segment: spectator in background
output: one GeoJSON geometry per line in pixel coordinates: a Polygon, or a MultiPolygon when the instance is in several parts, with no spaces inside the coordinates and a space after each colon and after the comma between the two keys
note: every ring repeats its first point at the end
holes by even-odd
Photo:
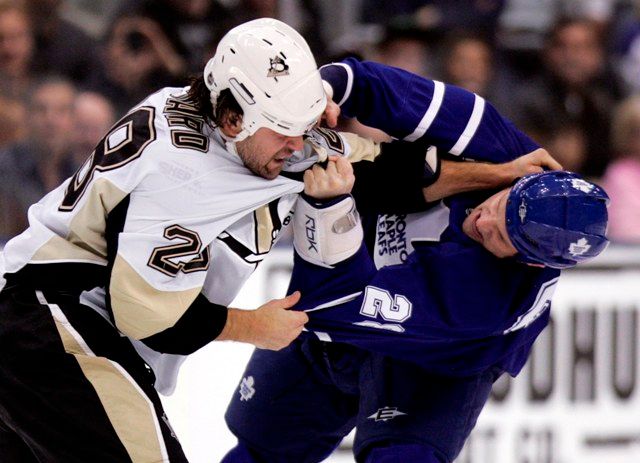
{"type": "Polygon", "coordinates": [[[523,85],[512,99],[513,112],[509,115],[523,126],[529,126],[528,120],[532,118],[544,118],[553,115],[582,127],[587,137],[587,155],[581,173],[588,176],[601,176],[609,159],[609,109],[619,94],[615,81],[607,66],[602,39],[598,32],[598,28],[589,21],[573,19],[562,19],[557,23],[548,36],[543,55],[544,66],[542,76],[531,83],[523,85]]]}
{"type": "MultiPolygon", "coordinates": [[[[386,27],[383,37],[376,45],[372,53],[371,60],[408,71],[423,77],[429,77],[433,75],[431,52],[428,46],[428,42],[431,35],[414,27],[400,27],[386,27]]],[[[390,142],[392,138],[381,130],[363,125],[355,118],[340,118],[337,130],[351,132],[378,142],[390,142]]],[[[336,62],[348,56],[353,56],[362,61],[362,56],[355,54],[346,54],[332,60],[336,62]]]]}
{"type": "Polygon", "coordinates": [[[574,172],[578,172],[582,171],[586,159],[587,141],[587,137],[582,127],[576,123],[553,114],[548,114],[544,116],[540,115],[535,115],[527,120],[527,125],[523,127],[523,131],[526,133],[538,143],[546,148],[563,167],[563,169],[574,172]]]}
{"type": "Polygon", "coordinates": [[[537,0],[533,2],[529,0],[507,0],[505,7],[499,19],[496,34],[496,44],[498,49],[516,78],[529,78],[533,74],[537,74],[541,66],[540,54],[544,44],[545,36],[557,18],[557,11],[555,7],[557,0],[537,0]]]}
{"type": "Polygon", "coordinates": [[[460,28],[468,29],[487,34],[493,34],[499,17],[505,4],[505,0],[397,0],[392,2],[381,0],[363,0],[361,7],[363,21],[386,25],[392,23],[413,23],[423,30],[437,31],[441,32],[460,28]]]}
{"type": "Polygon", "coordinates": [[[12,97],[23,98],[32,79],[32,59],[34,52],[34,39],[32,27],[26,10],[18,3],[10,0],[0,0],[0,93],[12,97]]]}
{"type": "Polygon", "coordinates": [[[618,157],[608,166],[603,179],[604,186],[608,188],[611,199],[611,203],[609,211],[609,235],[612,240],[631,243],[640,243],[640,95],[635,95],[625,100],[615,109],[612,121],[612,134],[611,139],[614,152],[618,157]]]}
{"type": "Polygon", "coordinates": [[[550,153],[554,153],[554,157],[562,164],[564,169],[575,172],[581,172],[585,170],[584,166],[587,158],[587,136],[584,130],[580,125],[570,121],[555,121],[556,124],[549,133],[546,146],[550,153]]]}
{"type": "Polygon", "coordinates": [[[421,30],[414,27],[387,27],[383,37],[377,45],[372,60],[385,64],[403,69],[423,77],[428,77],[433,75],[433,67],[431,63],[431,53],[428,44],[430,35],[421,30]]]}
{"type": "MultiPolygon", "coordinates": [[[[322,27],[323,18],[321,12],[320,0],[302,0],[289,2],[285,5],[277,0],[238,0],[231,12],[231,17],[234,24],[239,24],[254,19],[265,17],[273,18],[281,20],[298,30],[304,37],[319,62],[323,62],[327,57],[327,46],[323,38],[322,27]]],[[[333,22],[331,18],[328,22],[333,22]]]]}
{"type": "Polygon", "coordinates": [[[75,24],[63,19],[60,15],[61,0],[26,0],[26,7],[33,25],[36,42],[35,54],[33,60],[34,70],[40,75],[54,74],[63,76],[71,80],[77,85],[81,85],[87,82],[91,73],[95,71],[98,64],[97,52],[97,42],[75,24]]]}
{"type": "Polygon", "coordinates": [[[511,69],[517,77],[526,78],[537,72],[541,65],[540,54],[544,47],[545,38],[559,18],[564,17],[587,20],[602,34],[606,31],[613,12],[615,3],[622,3],[618,0],[506,0],[504,8],[498,22],[498,29],[496,34],[497,46],[511,69]]]}
{"type": "Polygon", "coordinates": [[[23,138],[26,134],[26,121],[26,108],[21,100],[0,95],[0,150],[1,150],[23,138]]]}
{"type": "Polygon", "coordinates": [[[458,86],[475,93],[490,101],[504,114],[509,114],[514,83],[497,58],[497,54],[491,41],[481,34],[465,31],[455,30],[446,35],[440,47],[442,81],[458,86]]]}
{"type": "Polygon", "coordinates": [[[556,0],[561,4],[562,14],[572,17],[587,19],[596,24],[601,30],[601,32],[605,32],[609,26],[613,16],[616,4],[621,4],[626,3],[626,0],[556,0]]]}
{"type": "Polygon", "coordinates": [[[97,144],[102,138],[116,122],[115,111],[109,100],[99,94],[91,92],[83,92],[78,94],[75,100],[73,109],[74,115],[74,124],[72,146],[72,154],[73,162],[76,167],[80,167],[92,152],[97,144]]]}
{"type": "Polygon", "coordinates": [[[150,23],[156,24],[157,30],[153,32],[154,39],[160,39],[167,44],[162,46],[175,55],[174,60],[181,59],[182,70],[178,67],[170,72],[175,77],[180,77],[180,73],[185,74],[200,72],[204,63],[216,46],[222,34],[227,31],[232,20],[229,9],[217,0],[128,0],[123,3],[118,16],[135,16],[148,19],[150,23]]]}
{"type": "Polygon", "coordinates": [[[625,87],[628,94],[640,92],[640,0],[634,0],[632,5],[629,5],[625,8],[621,8],[616,20],[612,26],[612,47],[613,57],[617,73],[625,87]]]}
{"type": "Polygon", "coordinates": [[[452,32],[445,40],[442,46],[442,52],[443,80],[448,83],[459,86],[486,98],[491,92],[491,85],[494,74],[494,54],[491,45],[478,34],[465,32],[452,32]]]}
{"type": "Polygon", "coordinates": [[[112,102],[118,115],[122,115],[145,96],[164,86],[182,84],[184,79],[186,70],[184,61],[175,51],[161,28],[154,20],[139,16],[121,16],[115,20],[107,36],[103,56],[102,71],[95,74],[87,86],[89,90],[102,94],[112,102]]]}
{"type": "Polygon", "coordinates": [[[73,105],[75,97],[75,88],[69,81],[52,77],[39,82],[30,92],[28,107],[29,135],[25,139],[10,146],[0,153],[0,219],[0,234],[6,238],[13,236],[26,228],[27,222],[27,208],[73,173],[75,168],[71,159],[70,152],[73,129],[73,105]]]}

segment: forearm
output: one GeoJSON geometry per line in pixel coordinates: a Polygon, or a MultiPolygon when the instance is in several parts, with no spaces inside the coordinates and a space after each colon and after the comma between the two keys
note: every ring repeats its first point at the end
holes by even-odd
{"type": "Polygon", "coordinates": [[[427,187],[423,188],[424,197],[426,202],[434,202],[449,196],[460,193],[476,190],[504,187],[508,186],[516,178],[513,171],[508,163],[502,164],[493,164],[478,162],[464,162],[448,161],[442,160],[440,167],[441,171],[437,181],[427,187]]]}

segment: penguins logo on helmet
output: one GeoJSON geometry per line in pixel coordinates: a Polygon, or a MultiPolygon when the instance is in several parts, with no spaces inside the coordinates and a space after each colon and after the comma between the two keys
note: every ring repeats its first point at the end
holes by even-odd
{"type": "Polygon", "coordinates": [[[275,57],[270,59],[270,69],[268,70],[267,77],[277,77],[282,76],[289,75],[289,66],[285,62],[279,55],[275,57]]]}

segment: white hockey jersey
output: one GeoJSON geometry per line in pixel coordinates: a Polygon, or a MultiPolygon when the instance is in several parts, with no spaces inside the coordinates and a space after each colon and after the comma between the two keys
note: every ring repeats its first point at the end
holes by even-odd
{"type": "MultiPolygon", "coordinates": [[[[77,173],[29,209],[29,229],[6,244],[4,251],[4,276],[26,276],[34,285],[45,284],[44,279],[88,280],[83,294],[84,302],[108,317],[122,333],[135,340],[143,340],[175,326],[196,299],[202,295],[211,303],[227,306],[274,243],[292,210],[303,183],[282,176],[269,180],[253,175],[236,155],[228,152],[217,130],[209,126],[187,98],[186,88],[165,88],[147,98],[116,123],[77,173]]],[[[301,171],[329,153],[357,158],[372,158],[380,149],[372,143],[321,129],[308,137],[303,151],[294,154],[284,170],[301,171]]]]}

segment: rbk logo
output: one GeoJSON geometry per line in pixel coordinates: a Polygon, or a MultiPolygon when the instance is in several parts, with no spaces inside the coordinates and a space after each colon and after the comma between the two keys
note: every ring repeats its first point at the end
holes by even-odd
{"type": "Polygon", "coordinates": [[[310,251],[312,250],[317,253],[319,252],[317,247],[316,234],[316,224],[315,219],[305,214],[306,219],[305,223],[306,235],[307,241],[309,245],[308,250],[310,251]]]}
{"type": "Polygon", "coordinates": [[[387,421],[396,417],[396,416],[407,415],[406,413],[401,412],[397,410],[397,407],[385,407],[378,409],[375,413],[368,417],[368,419],[372,419],[376,421],[376,422],[381,421],[387,421]]]}

